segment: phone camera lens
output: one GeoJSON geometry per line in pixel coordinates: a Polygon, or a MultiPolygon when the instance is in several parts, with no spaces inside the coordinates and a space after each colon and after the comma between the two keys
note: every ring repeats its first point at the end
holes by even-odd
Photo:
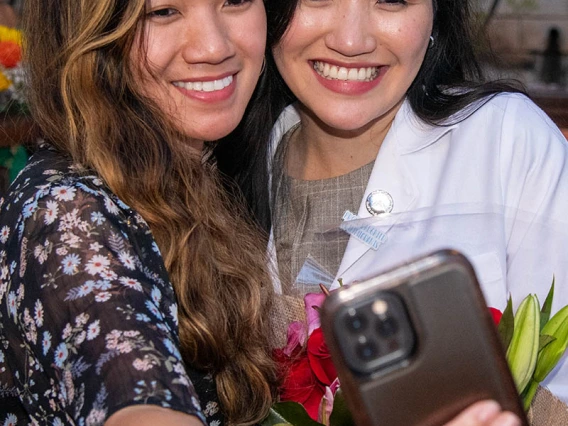
{"type": "Polygon", "coordinates": [[[397,333],[399,327],[397,322],[395,318],[390,316],[383,318],[379,319],[377,326],[377,330],[380,336],[384,338],[389,338],[393,336],[397,333]]]}
{"type": "Polygon", "coordinates": [[[356,350],[358,357],[364,361],[369,361],[375,358],[378,354],[378,349],[376,345],[372,341],[364,340],[359,343],[356,350]]]}
{"type": "Polygon", "coordinates": [[[346,316],[346,325],[350,331],[355,332],[359,332],[365,329],[367,325],[367,319],[364,315],[360,315],[355,309],[349,309],[346,316]]]}

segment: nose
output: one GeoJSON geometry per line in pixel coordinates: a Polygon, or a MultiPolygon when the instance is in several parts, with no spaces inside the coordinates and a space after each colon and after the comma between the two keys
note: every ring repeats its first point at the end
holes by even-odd
{"type": "Polygon", "coordinates": [[[182,52],[183,59],[189,64],[217,64],[221,63],[235,54],[235,48],[231,40],[229,25],[213,10],[209,10],[202,13],[195,14],[183,37],[185,40],[182,52]]]}
{"type": "Polygon", "coordinates": [[[325,42],[327,47],[345,56],[350,57],[361,55],[374,51],[377,45],[376,32],[374,28],[369,7],[370,2],[352,1],[342,1],[336,3],[336,9],[334,15],[333,23],[325,38],[325,42]]]}

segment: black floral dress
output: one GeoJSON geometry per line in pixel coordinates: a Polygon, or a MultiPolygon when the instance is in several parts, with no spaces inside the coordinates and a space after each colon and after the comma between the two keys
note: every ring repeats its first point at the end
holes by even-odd
{"type": "Polygon", "coordinates": [[[176,299],[158,248],[145,221],[106,188],[99,177],[74,166],[62,155],[45,146],[30,158],[28,165],[13,184],[0,206],[0,424],[99,425],[119,409],[133,404],[153,404],[195,415],[205,423],[215,426],[223,423],[212,376],[184,366],[180,355],[176,299]]]}

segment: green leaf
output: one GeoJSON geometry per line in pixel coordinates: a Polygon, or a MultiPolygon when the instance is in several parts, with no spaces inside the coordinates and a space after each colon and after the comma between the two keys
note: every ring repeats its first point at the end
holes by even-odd
{"type": "Polygon", "coordinates": [[[354,426],[355,424],[353,421],[350,411],[349,411],[340,387],[337,391],[334,398],[333,410],[330,416],[330,426],[354,426]]]}
{"type": "Polygon", "coordinates": [[[321,426],[323,425],[313,420],[307,413],[304,407],[300,404],[296,402],[280,402],[275,404],[274,404],[270,410],[269,415],[261,422],[261,426],[293,425],[298,426],[321,426]]]}
{"type": "Polygon", "coordinates": [[[553,276],[552,283],[548,294],[544,303],[542,307],[541,313],[540,324],[540,330],[542,330],[545,325],[548,321],[550,317],[551,311],[554,292],[555,281],[555,277],[553,276]]]}
{"type": "Polygon", "coordinates": [[[523,401],[523,406],[525,411],[528,412],[530,406],[538,388],[539,383],[534,380],[531,380],[529,384],[521,395],[522,403],[523,401]]]}
{"type": "Polygon", "coordinates": [[[534,375],[534,380],[540,382],[545,379],[550,372],[556,365],[565,352],[568,346],[568,306],[565,306],[550,319],[542,330],[542,334],[550,335],[556,338],[556,339],[543,348],[538,357],[537,364],[534,375]]]}
{"type": "Polygon", "coordinates": [[[512,299],[513,298],[509,297],[508,302],[498,326],[498,331],[500,335],[505,351],[507,350],[510,344],[514,331],[514,318],[512,304],[512,299]]]}
{"type": "Polygon", "coordinates": [[[543,350],[547,345],[556,340],[556,337],[548,335],[541,334],[539,338],[539,352],[543,350]]]}

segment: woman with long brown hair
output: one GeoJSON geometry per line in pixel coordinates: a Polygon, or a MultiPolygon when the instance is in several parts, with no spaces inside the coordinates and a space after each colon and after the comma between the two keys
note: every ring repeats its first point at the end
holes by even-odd
{"type": "Polygon", "coordinates": [[[45,139],[3,201],[0,216],[0,384],[0,421],[45,424],[199,424],[252,424],[263,418],[271,404],[277,379],[268,349],[267,313],[272,298],[262,246],[235,200],[226,199],[213,167],[204,160],[203,142],[218,139],[233,130],[240,120],[261,73],[265,45],[266,21],[262,0],[39,0],[26,3],[24,14],[30,107],[45,139]]]}

